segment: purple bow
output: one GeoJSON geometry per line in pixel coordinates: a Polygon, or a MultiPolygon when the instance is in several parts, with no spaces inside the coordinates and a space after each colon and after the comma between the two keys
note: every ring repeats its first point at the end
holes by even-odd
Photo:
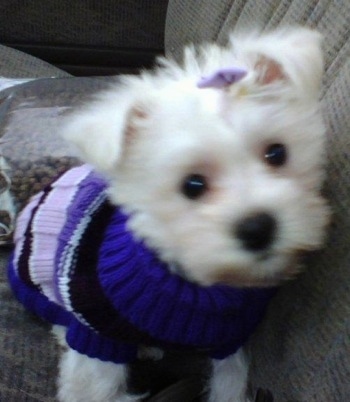
{"type": "Polygon", "coordinates": [[[223,88],[228,86],[239,81],[246,76],[248,70],[238,67],[227,67],[219,69],[215,72],[208,76],[203,77],[198,81],[197,86],[199,88],[223,88]]]}

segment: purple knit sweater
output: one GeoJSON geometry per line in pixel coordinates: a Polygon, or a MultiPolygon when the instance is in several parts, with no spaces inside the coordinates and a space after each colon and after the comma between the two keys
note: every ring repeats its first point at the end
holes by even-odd
{"type": "Polygon", "coordinates": [[[105,181],[86,164],[67,172],[34,198],[20,214],[15,235],[15,250],[9,265],[9,280],[15,295],[30,310],[52,323],[67,326],[67,343],[78,352],[107,361],[126,363],[135,359],[138,344],[157,346],[163,348],[184,349],[193,348],[206,351],[212,357],[221,359],[234,352],[244,343],[260,321],[269,300],[274,293],[274,289],[241,289],[220,285],[201,287],[169,272],[165,263],[161,262],[153,251],[149,250],[142,241],[136,240],[126,226],[128,218],[121,210],[108,202],[105,181]]]}

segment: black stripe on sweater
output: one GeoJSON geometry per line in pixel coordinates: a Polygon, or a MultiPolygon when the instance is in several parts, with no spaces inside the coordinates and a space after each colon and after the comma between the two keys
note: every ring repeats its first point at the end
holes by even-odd
{"type": "Polygon", "coordinates": [[[98,252],[111,217],[115,211],[115,207],[111,206],[107,200],[94,214],[88,226],[81,239],[76,255],[76,264],[69,286],[70,301],[74,311],[79,314],[87,322],[101,335],[127,343],[138,343],[153,344],[154,340],[147,334],[139,330],[120,315],[106,296],[99,282],[97,270],[98,258],[98,252]]]}

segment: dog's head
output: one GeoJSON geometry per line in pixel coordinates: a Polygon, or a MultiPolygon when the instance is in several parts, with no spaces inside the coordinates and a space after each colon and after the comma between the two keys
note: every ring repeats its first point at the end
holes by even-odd
{"type": "Polygon", "coordinates": [[[210,44],[199,52],[187,50],[183,66],[163,60],[163,66],[154,73],[125,78],[122,84],[101,95],[95,102],[73,115],[65,128],[64,136],[77,145],[83,158],[109,178],[111,200],[130,212],[130,226],[136,236],[143,238],[165,260],[178,267],[183,275],[201,284],[208,285],[221,282],[234,285],[269,285],[291,275],[296,269],[296,255],[301,251],[318,248],[322,243],[329,213],[326,204],[320,195],[323,174],[325,131],[320,114],[318,100],[322,69],[322,59],[319,34],[301,28],[256,36],[246,36],[232,40],[225,50],[210,44]],[[220,69],[235,66],[246,71],[237,82],[223,87],[209,86],[199,89],[198,81],[220,69]]]}

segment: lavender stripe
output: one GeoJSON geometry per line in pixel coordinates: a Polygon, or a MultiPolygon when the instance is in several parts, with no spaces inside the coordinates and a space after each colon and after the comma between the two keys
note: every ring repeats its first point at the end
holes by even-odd
{"type": "Polygon", "coordinates": [[[40,285],[42,291],[49,300],[57,303],[58,302],[53,284],[54,282],[53,278],[55,270],[54,261],[53,257],[56,253],[58,242],[58,236],[62,229],[66,220],[66,211],[77,191],[76,183],[85,179],[92,169],[86,165],[77,168],[73,168],[60,177],[57,181],[52,184],[52,188],[45,201],[38,209],[34,217],[32,227],[33,238],[32,245],[32,251],[29,262],[29,272],[34,284],[40,285]]]}

